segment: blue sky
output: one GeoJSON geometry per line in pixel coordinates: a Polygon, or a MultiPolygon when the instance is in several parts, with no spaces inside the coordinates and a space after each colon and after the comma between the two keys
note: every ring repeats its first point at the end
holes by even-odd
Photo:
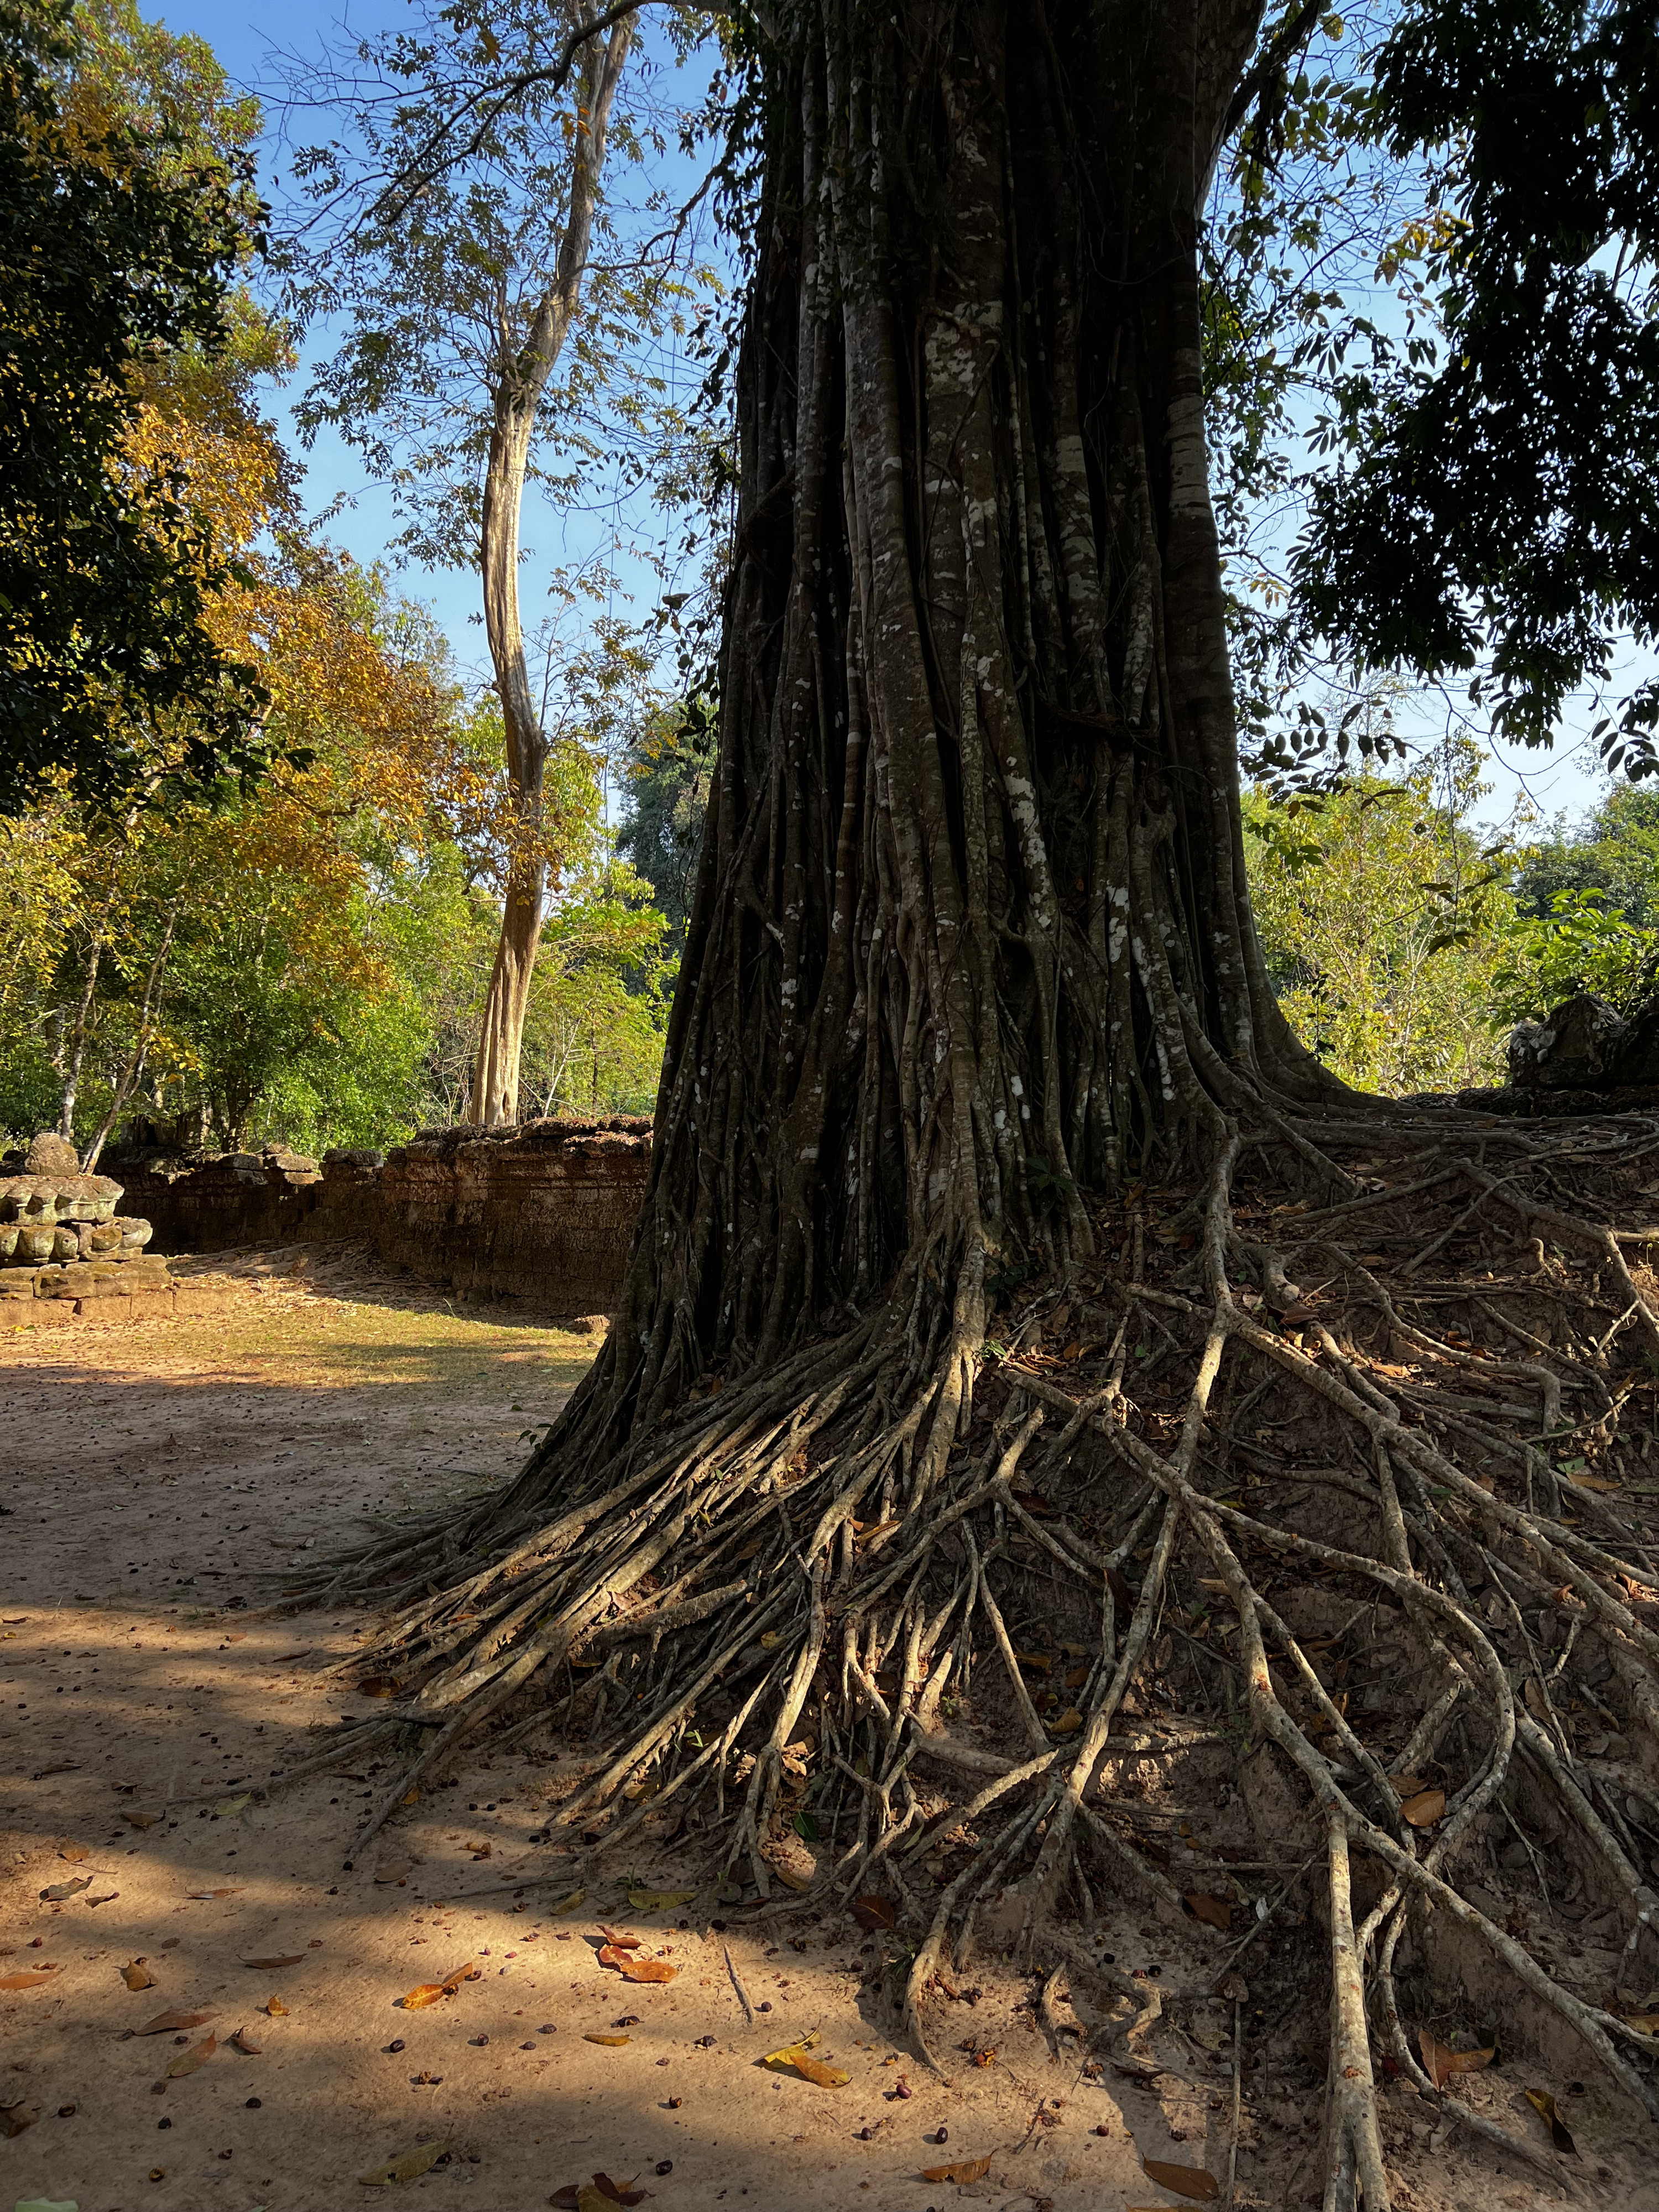
{"type": "MultiPolygon", "coordinates": [[[[269,94],[276,52],[296,57],[338,42],[343,30],[362,35],[408,20],[401,0],[282,0],[282,4],[248,5],[246,0],[170,0],[156,11],[173,30],[196,32],[209,40],[237,85],[269,94]]],[[[326,433],[307,458],[307,498],[314,512],[334,507],[328,533],[364,562],[382,559],[395,528],[389,498],[368,476],[357,455],[326,433]]],[[[1595,712],[1586,700],[1571,720],[1568,734],[1550,755],[1494,756],[1490,774],[1494,789],[1486,811],[1494,821],[1506,815],[1523,792],[1546,813],[1581,811],[1605,785],[1581,741],[1595,712]]],[[[525,536],[531,554],[521,580],[526,625],[532,627],[544,606],[546,577],[556,562],[578,560],[608,548],[613,534],[598,515],[562,516],[538,507],[533,498],[527,502],[525,536]]],[[[431,606],[450,637],[463,669],[481,682],[488,672],[482,630],[477,621],[477,585],[471,574],[416,570],[404,572],[403,587],[431,606]]],[[[642,566],[623,560],[618,566],[641,614],[653,605],[657,586],[642,566]]],[[[1416,721],[1419,735],[1432,736],[1431,702],[1416,721]]],[[[279,416],[287,403],[280,392],[271,401],[279,416]]]]}

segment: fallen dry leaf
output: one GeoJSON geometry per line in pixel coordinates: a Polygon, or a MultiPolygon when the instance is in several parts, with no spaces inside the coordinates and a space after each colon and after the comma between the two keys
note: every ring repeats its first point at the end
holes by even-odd
{"type": "Polygon", "coordinates": [[[635,2206],[653,2193],[649,2191],[635,2188],[631,2185],[618,2185],[602,2171],[592,2175],[592,2186],[611,2203],[628,2207],[635,2206]]]}
{"type": "Polygon", "coordinates": [[[618,2034],[615,2035],[593,2033],[585,2033],[583,2039],[591,2043],[608,2047],[618,2047],[627,2045],[631,2039],[628,2034],[618,2034]]]}
{"type": "Polygon", "coordinates": [[[1444,1815],[1447,1800],[1444,1790],[1435,1788],[1423,1790],[1404,1801],[1400,1808],[1402,1816],[1412,1826],[1421,1828],[1432,1826],[1444,1815]]]}
{"type": "Polygon", "coordinates": [[[228,2039],[230,2045],[246,2056],[261,2055],[262,2047],[251,2041],[246,2028],[239,2027],[228,2039]]]}
{"type": "Polygon", "coordinates": [[[1229,1902],[1212,1894],[1205,1893],[1192,1893],[1185,1894],[1184,1902],[1198,1920],[1224,1932],[1231,1930],[1233,1907],[1229,1902]]]}
{"type": "Polygon", "coordinates": [[[418,2143],[382,2166],[359,2177],[360,2185],[377,2186],[400,2184],[416,2179],[428,2172],[448,2148],[447,2142],[441,2138],[418,2143]]]}
{"type": "Polygon", "coordinates": [[[605,1945],[598,1954],[600,1964],[616,1968],[629,1983],[665,1983],[675,1978],[678,1970],[666,1960],[639,1958],[614,1946],[605,1945]]]}
{"type": "Polygon", "coordinates": [[[1219,2195],[1219,2186],[1214,2177],[1206,2169],[1142,2159],[1143,2170],[1148,2177],[1164,2188],[1193,2201],[1213,2202],[1219,2195]]]}
{"type": "Polygon", "coordinates": [[[85,1900],[89,1908],[94,1908],[118,1899],[121,1893],[118,1892],[112,1892],[99,1896],[89,1896],[85,1900]]]}
{"type": "Polygon", "coordinates": [[[272,1970],[283,1968],[301,1962],[306,1954],[297,1954],[264,1956],[246,1959],[241,1961],[245,1967],[258,1970],[272,1970]]]}
{"type": "Polygon", "coordinates": [[[220,1818],[232,1817],[244,1809],[252,1802],[252,1792],[246,1792],[222,1800],[213,1808],[215,1816],[220,1818]]]}
{"type": "Polygon", "coordinates": [[[86,1875],[47,1887],[39,1893],[40,1901],[61,1902],[77,1895],[89,1887],[94,1879],[93,1875],[86,1875]]]}
{"type": "Polygon", "coordinates": [[[1623,2015],[1625,2025],[1640,2033],[1653,2036],[1659,2036],[1659,2013],[1634,2013],[1623,2015]]]}
{"type": "Polygon", "coordinates": [[[811,1887],[817,1875],[816,1866],[804,1872],[787,1863],[773,1861],[769,1863],[771,1871],[789,1889],[797,1893],[804,1893],[811,1887]]]}
{"type": "Polygon", "coordinates": [[[585,1888],[577,1888],[551,1908],[550,1917],[565,1917],[571,1913],[585,1900],[586,1893],[585,1888]]]}
{"type": "Polygon", "coordinates": [[[1461,2052],[1439,2041],[1425,2027],[1419,2030],[1418,2041],[1425,2068],[1437,2089],[1455,2074],[1484,2070],[1494,2057],[1496,2045],[1484,2049],[1461,2052]]]}
{"type": "Polygon", "coordinates": [[[775,2071],[793,2070],[817,2087],[834,2087],[843,2086],[852,2078],[848,2073],[808,2056],[821,2037],[817,2029],[804,2038],[763,2055],[759,2063],[775,2071]]]}
{"type": "Polygon", "coordinates": [[[1584,1473],[1570,1473],[1566,1479],[1575,1486],[1589,1492],[1601,1494],[1618,1494],[1622,1486],[1616,1481],[1584,1473]]]}
{"type": "Polygon", "coordinates": [[[67,1863],[76,1863],[85,1861],[89,1856],[88,1847],[77,1844],[66,1844],[59,1848],[58,1856],[67,1863]]]}
{"type": "Polygon", "coordinates": [[[981,2180],[988,2172],[994,2153],[977,2159],[957,2161],[948,2165],[922,2170],[922,2179],[931,2183],[969,2185],[981,2180]]]}
{"type": "Polygon", "coordinates": [[[395,2002],[405,2009],[422,2008],[453,1995],[461,1984],[475,1972],[474,1962],[470,1959],[440,1982],[419,1985],[395,2002]]]}
{"type": "Polygon", "coordinates": [[[870,1930],[891,1930],[896,1925],[895,1908],[885,1899],[874,1895],[866,1895],[856,1899],[850,1909],[852,1916],[860,1925],[870,1930]]]}
{"type": "Polygon", "coordinates": [[[372,1675],[359,1682],[356,1686],[359,1694],[377,1698],[392,1698],[398,1694],[402,1686],[398,1679],[386,1675],[372,1675]]]}
{"type": "Polygon", "coordinates": [[[1391,1776],[1388,1778],[1397,1796],[1403,1799],[1414,1796],[1422,1790],[1427,1786],[1422,1778],[1413,1774],[1402,1776],[1391,1776]]]}
{"type": "Polygon", "coordinates": [[[1083,1716],[1075,1707],[1069,1708],[1055,1719],[1047,1723],[1049,1732],[1054,1735],[1063,1736],[1079,1732],[1083,1725],[1083,1716]]]}
{"type": "Polygon", "coordinates": [[[378,1884],[402,1883],[412,1870],[412,1863],[407,1860],[396,1860],[381,1866],[375,1870],[374,1880],[378,1884]]]}
{"type": "Polygon", "coordinates": [[[279,1997],[272,1996],[263,2008],[269,2017],[282,2017],[289,2015],[289,2008],[279,1997]]]}
{"type": "Polygon", "coordinates": [[[600,1930],[609,1946],[619,1949],[629,1949],[641,1948],[644,1940],[635,1934],[617,1929],[605,1923],[600,1923],[600,1930]]]}
{"type": "Polygon", "coordinates": [[[478,1844],[469,1844],[465,1846],[471,1854],[476,1863],[493,1856],[493,1846],[490,1841],[487,1840],[478,1844]]]}
{"type": "Polygon", "coordinates": [[[25,2100],[8,2106],[0,2106],[0,2121],[3,2121],[3,2132],[8,2138],[14,2137],[38,2122],[41,2117],[42,2108],[40,2104],[25,2100]]]}
{"type": "Polygon", "coordinates": [[[138,2035],[183,2032],[203,2024],[212,2015],[207,2012],[184,2014],[169,2010],[155,2017],[136,2031],[138,2035]]]}
{"type": "Polygon", "coordinates": [[[0,1978],[0,1990],[13,1991],[28,1989],[52,1980],[57,1969],[52,1968],[14,1973],[0,1978]]]}
{"type": "Polygon", "coordinates": [[[122,1817],[131,1826],[143,1830],[159,1824],[165,1816],[161,1814],[127,1809],[123,1809],[122,1817]]]}
{"type": "Polygon", "coordinates": [[[155,1978],[149,1972],[145,1960],[138,1957],[120,1970],[123,1979],[130,1990],[138,1991],[155,1986],[155,1978]]]}
{"type": "Polygon", "coordinates": [[[192,2073],[206,2063],[217,2048],[216,2038],[210,2033],[198,2045],[179,2054],[166,2068],[166,2078],[181,2078],[192,2073]]]}
{"type": "Polygon", "coordinates": [[[698,1893],[695,1890],[683,1891],[654,1891],[645,1889],[631,1889],[627,1893],[629,1903],[635,1909],[643,1911],[658,1911],[672,1910],[693,1903],[698,1893]]]}
{"type": "Polygon", "coordinates": [[[277,1655],[272,1664],[283,1664],[302,1658],[309,1655],[311,1647],[304,1647],[299,1650],[283,1655],[277,1655]]]}
{"type": "Polygon", "coordinates": [[[1549,2093],[1527,2088],[1524,2093],[1528,2100],[1549,2126],[1553,2144],[1558,2150],[1566,2154],[1577,2155],[1576,2142],[1559,2115],[1553,2096],[1549,2093]]]}
{"type": "Polygon", "coordinates": [[[188,1893],[191,1901],[213,1901],[242,1893],[242,1886],[200,1890],[188,1893]]]}

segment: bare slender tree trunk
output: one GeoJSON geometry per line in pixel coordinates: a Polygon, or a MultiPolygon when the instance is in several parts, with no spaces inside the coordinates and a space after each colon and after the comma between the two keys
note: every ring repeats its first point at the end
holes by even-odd
{"type": "Polygon", "coordinates": [[[501,929],[484,1009],[472,1087],[471,1119],[487,1127],[517,1117],[521,1043],[529,992],[543,926],[546,878],[543,804],[547,742],[526,665],[518,584],[523,495],[540,399],[580,307],[612,105],[633,38],[635,19],[629,14],[586,50],[579,88],[569,207],[551,281],[538,304],[527,339],[503,329],[483,507],[481,549],[485,624],[502,715],[515,821],[514,846],[508,855],[501,929]]]}

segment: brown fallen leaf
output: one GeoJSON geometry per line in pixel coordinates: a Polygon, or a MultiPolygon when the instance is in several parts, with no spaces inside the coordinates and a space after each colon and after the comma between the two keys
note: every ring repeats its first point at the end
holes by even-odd
{"type": "Polygon", "coordinates": [[[1493,2059],[1496,2046],[1461,2052],[1439,2041],[1425,2028],[1420,2028],[1417,2038],[1425,2068],[1437,2088],[1440,2088],[1455,2074],[1483,2070],[1493,2059]]]}
{"type": "Polygon", "coordinates": [[[207,2063],[217,2048],[216,2038],[210,2033],[198,2044],[179,2054],[166,2068],[166,2077],[170,2079],[184,2077],[194,2072],[207,2063]]]}
{"type": "Polygon", "coordinates": [[[415,2179],[428,2172],[449,2148],[444,2139],[435,2139],[419,2143],[380,2167],[359,2177],[360,2185],[382,2186],[405,2183],[415,2179]]]}
{"type": "Polygon", "coordinates": [[[39,1893],[40,1901],[61,1902],[77,1895],[89,1887],[94,1879],[91,1875],[49,1886],[39,1893]]]}
{"type": "Polygon", "coordinates": [[[642,1948],[643,1939],[637,1935],[617,1929],[602,1922],[599,1928],[607,1945],[617,1949],[630,1949],[642,1948]]]}
{"type": "Polygon", "coordinates": [[[988,2154],[982,2157],[922,2170],[921,2179],[932,2183],[969,2185],[981,2180],[988,2171],[994,2154],[988,2154]]]}
{"type": "Polygon", "coordinates": [[[242,1893],[243,1886],[218,1887],[201,1890],[187,1893],[191,1901],[213,1901],[242,1893]]]}
{"type": "Polygon", "coordinates": [[[1054,1735],[1064,1736],[1079,1732],[1083,1725],[1083,1716],[1074,1706],[1067,1709],[1054,1720],[1047,1723],[1049,1732],[1054,1735]]]}
{"type": "Polygon", "coordinates": [[[1167,2190],[1194,2201],[1212,2203],[1219,2195],[1219,2186],[1214,2177],[1206,2169],[1143,2159],[1143,2170],[1148,2177],[1167,2190]]]}
{"type": "Polygon", "coordinates": [[[137,1958],[119,1971],[129,1990],[138,1991],[155,1986],[155,1978],[149,1971],[144,1958],[137,1958]]]}
{"type": "Polygon", "coordinates": [[[565,1917],[571,1913],[585,1900],[586,1893],[585,1888],[580,1888],[569,1893],[551,1908],[550,1917],[565,1917]]]}
{"type": "Polygon", "coordinates": [[[240,2027],[228,2039],[228,2043],[244,2055],[253,2056],[261,2054],[262,2047],[251,2040],[246,2028],[240,2027]]]}
{"type": "Polygon", "coordinates": [[[375,1698],[392,1698],[399,1693],[401,1684],[397,1678],[385,1675],[372,1675],[359,1682],[356,1686],[359,1694],[375,1698]]]}
{"type": "Polygon", "coordinates": [[[283,2017],[288,2015],[289,2008],[279,1997],[272,1996],[263,2008],[269,2017],[283,2017]]]}
{"type": "Polygon", "coordinates": [[[378,1884],[402,1883],[412,1870],[412,1863],[407,1860],[396,1860],[385,1864],[375,1870],[374,1880],[378,1884]]]}
{"type": "Polygon", "coordinates": [[[613,2201],[606,2193],[594,2185],[584,2185],[577,2189],[574,2201],[577,2212],[610,2212],[613,2201]]]}
{"type": "Polygon", "coordinates": [[[892,1930],[896,1925],[896,1911],[891,1904],[878,1895],[866,1895],[856,1899],[850,1909],[852,1916],[860,1925],[872,1931],[892,1930]]]}
{"type": "Polygon", "coordinates": [[[1623,2014],[1625,2025],[1640,2033],[1651,2036],[1659,2036],[1659,2013],[1646,2012],[1623,2014]]]}
{"type": "Polygon", "coordinates": [[[66,1844],[59,1848],[58,1856],[68,1863],[77,1863],[85,1861],[89,1856],[88,1847],[77,1844],[66,1844]]]}
{"type": "Polygon", "coordinates": [[[0,1978],[0,1990],[8,1991],[21,1990],[40,1985],[52,1979],[57,1970],[53,1968],[14,1973],[0,1978]]]}
{"type": "Polygon", "coordinates": [[[493,1846],[491,1841],[487,1840],[477,1844],[469,1844],[465,1847],[471,1854],[476,1863],[493,1856],[493,1846]]]}
{"type": "Polygon", "coordinates": [[[283,1968],[301,1962],[306,1954],[282,1954],[245,1959],[240,1962],[247,1968],[259,1970],[272,1970],[283,1968]]]}
{"type": "Polygon", "coordinates": [[[618,2047],[629,2044],[631,2039],[628,2034],[618,2034],[615,2035],[593,2033],[586,2033],[582,2039],[606,2047],[618,2047]]]}
{"type": "Polygon", "coordinates": [[[821,2039],[817,2030],[799,2040],[763,2055],[759,2063],[775,2071],[793,2071],[818,2087],[838,2087],[850,2081],[850,2074],[810,2057],[810,2051],[821,2039]]]}
{"type": "Polygon", "coordinates": [[[1432,1826],[1444,1815],[1447,1800],[1444,1790],[1437,1787],[1423,1790],[1404,1801],[1401,1808],[1401,1815],[1412,1826],[1421,1828],[1432,1826]]]}
{"type": "Polygon", "coordinates": [[[3,2122],[3,2133],[9,2138],[15,2136],[40,2121],[43,2108],[40,2104],[23,2100],[8,2106],[0,2106],[0,2122],[3,2122]]]}
{"type": "Polygon", "coordinates": [[[660,1891],[636,1888],[628,1891],[628,1901],[635,1909],[647,1912],[672,1911],[695,1902],[697,1893],[696,1890],[660,1891]]]}
{"type": "Polygon", "coordinates": [[[647,2191],[635,2188],[631,2185],[619,2185],[601,2171],[594,2173],[592,2179],[593,2191],[609,2203],[631,2208],[638,2204],[653,2193],[647,2191]]]}
{"type": "Polygon", "coordinates": [[[118,1892],[111,1892],[102,1895],[88,1897],[85,1901],[89,1908],[94,1908],[118,1899],[121,1893],[118,1892]]]}
{"type": "Polygon", "coordinates": [[[123,1808],[122,1817],[131,1825],[143,1831],[159,1824],[165,1816],[161,1814],[123,1808]]]}
{"type": "Polygon", "coordinates": [[[1224,1932],[1231,1930],[1233,1906],[1227,1901],[1208,1893],[1191,1893],[1185,1895],[1183,1901],[1197,1919],[1224,1932]]]}
{"type": "Polygon", "coordinates": [[[299,1650],[285,1654],[277,1656],[272,1664],[284,1664],[309,1656],[311,1647],[303,1647],[299,1650]]]}
{"type": "Polygon", "coordinates": [[[1584,1473],[1569,1473],[1566,1479],[1575,1486],[1598,1494],[1617,1494],[1622,1486],[1620,1483],[1605,1478],[1584,1473]]]}
{"type": "Polygon", "coordinates": [[[168,2010],[156,2016],[135,2031],[139,2035],[183,2032],[204,2024],[211,2015],[208,2011],[186,2014],[168,2010]]]}
{"type": "Polygon", "coordinates": [[[598,1955],[600,1963],[616,1969],[630,1983],[665,1983],[675,1978],[678,1970],[666,1960],[640,1958],[610,1944],[601,1948],[598,1955]]]}
{"type": "Polygon", "coordinates": [[[1566,2154],[1577,2155],[1576,2142],[1559,2115],[1553,2096],[1548,2093],[1528,2088],[1524,2093],[1528,2100],[1549,2126],[1553,2144],[1558,2150],[1566,2154]]]}

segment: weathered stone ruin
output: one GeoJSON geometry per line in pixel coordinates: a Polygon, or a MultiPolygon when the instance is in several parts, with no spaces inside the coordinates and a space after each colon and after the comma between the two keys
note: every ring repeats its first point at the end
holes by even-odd
{"type": "Polygon", "coordinates": [[[644,1117],[618,1115],[592,1121],[549,1118],[489,1130],[472,1126],[424,1130],[386,1156],[368,1150],[330,1150],[319,1163],[274,1141],[258,1151],[190,1159],[155,1151],[122,1157],[125,1185],[156,1225],[157,1243],[172,1252],[215,1252],[241,1247],[363,1238],[385,1259],[469,1298],[524,1297],[556,1314],[602,1315],[619,1291],[650,1164],[651,1122],[644,1117]]]}
{"type": "Polygon", "coordinates": [[[1512,1111],[1536,1114],[1581,1114],[1659,1105],[1659,1000],[1649,1001],[1627,1018],[1592,993],[1578,993],[1549,1012],[1541,1022],[1520,1024],[1511,1033],[1507,1048],[1509,1081],[1504,1092],[1482,1094],[1483,1103],[1504,1100],[1512,1111]]]}
{"type": "Polygon", "coordinates": [[[141,1300],[143,1311],[173,1310],[173,1290],[166,1259],[145,1251],[153,1234],[149,1220],[118,1212],[124,1186],[108,1176],[82,1173],[73,1146],[59,1136],[42,1133],[32,1141],[21,1169],[0,1181],[0,1297],[7,1321],[15,1326],[27,1305],[50,1300],[54,1321],[93,1306],[100,1318],[135,1318],[133,1301],[141,1300]]]}

